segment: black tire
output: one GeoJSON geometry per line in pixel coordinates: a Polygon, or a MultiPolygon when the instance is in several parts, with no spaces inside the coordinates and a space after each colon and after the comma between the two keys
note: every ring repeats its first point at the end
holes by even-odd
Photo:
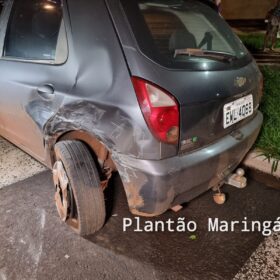
{"type": "Polygon", "coordinates": [[[56,160],[62,162],[69,181],[68,187],[72,191],[71,195],[74,201],[72,208],[75,207],[75,217],[69,217],[66,222],[75,232],[82,236],[86,236],[94,233],[101,229],[105,221],[105,204],[103,191],[101,187],[98,172],[93,158],[85,144],[79,141],[64,141],[56,143],[55,147],[55,152],[56,160]]]}

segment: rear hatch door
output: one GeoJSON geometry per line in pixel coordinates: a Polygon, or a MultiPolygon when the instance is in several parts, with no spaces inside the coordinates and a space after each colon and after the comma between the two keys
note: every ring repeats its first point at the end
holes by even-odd
{"type": "Polygon", "coordinates": [[[126,0],[114,1],[109,0],[108,5],[121,42],[131,75],[143,78],[156,84],[171,93],[177,100],[180,106],[180,139],[179,148],[180,152],[190,151],[207,145],[225,135],[237,129],[252,118],[258,107],[259,101],[259,86],[261,79],[261,74],[251,56],[238,38],[233,33],[230,28],[214,9],[198,1],[162,0],[154,1],[126,0]]]}

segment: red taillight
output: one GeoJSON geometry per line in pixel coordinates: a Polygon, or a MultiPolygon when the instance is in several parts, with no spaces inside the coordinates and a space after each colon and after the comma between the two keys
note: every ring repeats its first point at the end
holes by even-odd
{"type": "Polygon", "coordinates": [[[148,125],[152,133],[161,141],[167,143],[173,144],[177,144],[179,139],[179,108],[175,98],[160,88],[140,78],[132,77],[132,80],[137,97],[141,110],[148,125]]]}

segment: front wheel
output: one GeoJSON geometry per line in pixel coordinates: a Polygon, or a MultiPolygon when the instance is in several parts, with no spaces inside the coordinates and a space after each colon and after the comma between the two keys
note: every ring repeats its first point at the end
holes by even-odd
{"type": "Polygon", "coordinates": [[[102,190],[98,173],[94,160],[85,144],[79,141],[63,141],[57,143],[55,146],[55,151],[56,161],[53,167],[53,174],[54,184],[56,189],[55,198],[56,205],[60,218],[65,222],[77,233],[82,236],[86,236],[94,233],[101,229],[105,221],[105,206],[103,190],[102,190]]]}

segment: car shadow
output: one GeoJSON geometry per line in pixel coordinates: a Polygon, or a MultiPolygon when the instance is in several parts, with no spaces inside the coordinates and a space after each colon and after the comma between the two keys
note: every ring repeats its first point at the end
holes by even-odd
{"type": "Polygon", "coordinates": [[[176,274],[176,279],[196,279],[232,279],[239,271],[250,256],[265,238],[260,232],[241,233],[242,226],[237,226],[234,232],[209,232],[208,227],[209,218],[229,221],[244,221],[247,217],[248,221],[258,221],[275,220],[280,214],[279,208],[280,192],[265,186],[250,179],[247,189],[239,190],[225,185],[224,190],[227,194],[229,200],[223,205],[217,205],[213,202],[211,190],[194,200],[177,213],[169,211],[159,217],[151,218],[139,218],[139,226],[133,215],[129,212],[126,199],[120,177],[117,175],[113,177],[111,188],[107,193],[107,203],[111,204],[109,210],[110,215],[104,227],[98,234],[88,237],[88,240],[117,254],[132,258],[142,263],[150,265],[163,272],[176,274]],[[186,223],[191,220],[197,223],[197,229],[194,233],[190,232],[168,232],[167,227],[165,232],[134,232],[138,229],[142,229],[150,222],[171,220],[177,222],[178,218],[184,218],[186,223]],[[123,225],[125,217],[133,220],[133,225],[124,232],[123,225]]]}

